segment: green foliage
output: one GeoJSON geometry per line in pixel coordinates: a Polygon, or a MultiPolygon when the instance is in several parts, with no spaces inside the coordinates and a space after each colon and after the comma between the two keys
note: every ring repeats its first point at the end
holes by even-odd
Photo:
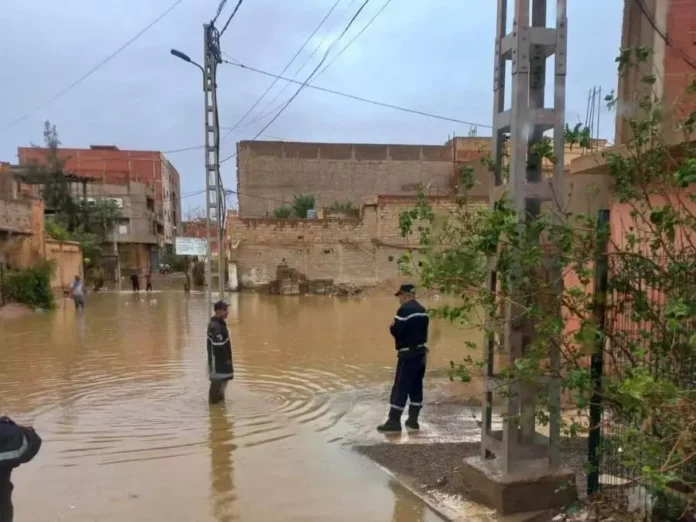
{"type": "Polygon", "coordinates": [[[295,194],[293,198],[292,207],[294,217],[301,219],[307,218],[307,211],[316,208],[316,197],[312,194],[295,194]]]}
{"type": "Polygon", "coordinates": [[[351,216],[359,214],[359,209],[350,201],[335,201],[326,209],[332,212],[351,216]]]}
{"type": "Polygon", "coordinates": [[[274,217],[278,219],[289,219],[295,216],[292,207],[285,205],[280,206],[274,209],[274,217]]]}
{"type": "Polygon", "coordinates": [[[307,216],[307,211],[316,208],[316,197],[312,194],[294,194],[292,205],[282,205],[274,209],[274,217],[277,219],[305,219],[307,216]]]}
{"type": "MultiPolygon", "coordinates": [[[[462,193],[454,210],[441,217],[421,193],[414,208],[401,214],[400,225],[403,237],[417,236],[419,249],[401,259],[403,267],[418,270],[422,286],[453,296],[456,303],[434,309],[431,313],[465,327],[480,329],[497,354],[502,348],[501,332],[533,327],[534,334],[525,345],[524,354],[500,375],[503,394],[511,381],[527,384],[539,399],[537,419],[547,422],[551,406],[541,383],[549,378],[559,382],[567,397],[573,397],[577,411],[584,413],[594,393],[601,396],[607,416],[617,428],[615,457],[634,479],[661,494],[674,486],[686,491],[696,487],[696,398],[693,371],[696,358],[696,166],[692,135],[696,114],[689,115],[678,127],[684,132],[684,144],[675,151],[663,142],[664,109],[649,94],[622,101],[612,93],[607,100],[609,106],[635,106],[635,110],[624,117],[632,133],[625,153],[610,149],[603,153],[611,176],[613,197],[628,213],[614,218],[624,228],[614,227],[613,233],[592,214],[519,212],[505,195],[490,209],[482,209],[467,197],[474,183],[471,168],[460,171],[462,193]],[[593,280],[596,261],[606,256],[609,261],[608,297],[594,294],[593,280]],[[609,362],[600,390],[590,378],[588,355],[599,352],[609,362]],[[599,328],[596,315],[599,303],[605,307],[606,328],[599,328]],[[484,282],[494,272],[497,284],[493,293],[484,282]],[[607,240],[610,254],[603,254],[607,240]],[[560,363],[551,356],[560,353],[560,363]]],[[[616,63],[622,75],[647,59],[650,51],[643,47],[623,50],[616,63]]],[[[544,138],[532,145],[528,163],[557,162],[552,139],[544,138]]],[[[589,147],[591,134],[581,126],[566,127],[564,140],[572,146],[589,147]]],[[[473,365],[451,362],[451,378],[469,378],[473,365]]],[[[584,430],[578,423],[564,426],[572,437],[584,430]]],[[[503,158],[502,179],[507,180],[507,158],[503,158]]],[[[483,160],[494,171],[496,166],[490,157],[483,160]]],[[[653,78],[645,77],[645,85],[652,85],[653,78]]]]}
{"type": "Polygon", "coordinates": [[[174,272],[187,272],[192,264],[192,260],[191,256],[183,256],[177,255],[172,252],[168,252],[163,256],[162,263],[169,265],[174,272]]]}
{"type": "Polygon", "coordinates": [[[50,286],[51,278],[55,270],[55,265],[51,262],[44,262],[39,263],[32,267],[27,269],[12,269],[5,272],[2,283],[2,292],[4,297],[9,301],[25,304],[36,308],[51,309],[55,309],[55,300],[50,286]]]}

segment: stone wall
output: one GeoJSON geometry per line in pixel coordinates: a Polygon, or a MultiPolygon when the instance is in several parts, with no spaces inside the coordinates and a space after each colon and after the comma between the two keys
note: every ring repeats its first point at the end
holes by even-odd
{"type": "Polygon", "coordinates": [[[285,203],[291,203],[295,193],[315,194],[317,198],[317,206],[326,207],[337,201],[349,201],[360,207],[364,198],[379,194],[416,195],[419,186],[425,187],[428,195],[447,195],[452,193],[454,166],[453,149],[451,145],[438,146],[418,145],[370,145],[241,141],[238,145],[237,165],[239,212],[246,217],[266,217],[272,215],[273,209],[285,203]]]}
{"type": "MultiPolygon", "coordinates": [[[[418,248],[418,233],[408,238],[402,238],[399,229],[399,217],[403,211],[413,208],[415,201],[414,197],[394,196],[377,196],[363,205],[360,218],[303,220],[289,219],[251,218],[228,215],[226,231],[230,260],[237,262],[240,285],[247,288],[268,285],[276,278],[276,267],[284,261],[289,267],[296,270],[309,280],[330,279],[336,284],[353,284],[361,286],[370,286],[399,277],[398,260],[410,248],[418,248]]],[[[430,201],[435,207],[436,213],[444,213],[454,208],[455,204],[449,197],[430,197],[430,201]]]]}
{"type": "Polygon", "coordinates": [[[45,239],[45,259],[54,262],[56,269],[51,281],[51,288],[56,289],[62,288],[63,289],[68,288],[74,279],[75,275],[83,276],[82,252],[79,244],[71,241],[59,241],[51,239],[45,239]]]}

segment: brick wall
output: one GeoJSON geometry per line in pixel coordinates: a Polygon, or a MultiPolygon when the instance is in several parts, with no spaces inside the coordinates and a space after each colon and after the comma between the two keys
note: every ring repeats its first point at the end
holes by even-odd
{"type": "Polygon", "coordinates": [[[248,217],[264,217],[272,214],[274,208],[292,200],[295,193],[310,193],[316,195],[318,207],[330,206],[335,201],[350,201],[359,207],[362,199],[377,194],[415,195],[419,186],[427,187],[427,193],[433,195],[446,195],[452,193],[453,155],[452,146],[322,144],[314,143],[258,142],[241,141],[238,145],[238,193],[240,215],[248,217]]]}
{"type": "Polygon", "coordinates": [[[665,47],[664,54],[664,102],[667,107],[671,108],[676,119],[681,120],[696,109],[696,94],[687,94],[686,89],[696,78],[696,69],[684,59],[685,55],[692,64],[696,64],[696,0],[669,0],[667,7],[666,27],[667,33],[672,44],[665,47]]]}
{"type": "MultiPolygon", "coordinates": [[[[414,197],[396,196],[380,196],[374,198],[362,207],[362,217],[354,219],[284,220],[261,218],[251,218],[228,215],[226,231],[230,260],[237,263],[240,283],[244,288],[268,284],[275,279],[276,267],[284,259],[289,267],[296,269],[310,279],[332,279],[337,283],[349,283],[368,286],[399,277],[398,260],[410,248],[417,247],[419,239],[418,232],[408,238],[401,237],[399,229],[399,218],[403,211],[413,208],[415,201],[414,197]]],[[[455,207],[454,201],[445,197],[430,197],[437,213],[446,213],[455,207]]]]}

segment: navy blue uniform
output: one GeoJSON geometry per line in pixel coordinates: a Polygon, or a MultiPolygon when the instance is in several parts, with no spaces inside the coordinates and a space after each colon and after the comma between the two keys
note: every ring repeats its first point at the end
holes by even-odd
{"type": "Polygon", "coordinates": [[[409,416],[416,423],[423,399],[423,381],[426,369],[429,317],[425,308],[414,299],[403,304],[398,310],[390,327],[390,331],[395,340],[398,359],[395,377],[390,399],[391,416],[399,416],[405,408],[408,399],[410,403],[409,416]]]}
{"type": "Polygon", "coordinates": [[[12,471],[15,467],[28,462],[36,456],[41,446],[41,439],[32,428],[17,425],[10,419],[6,417],[0,417],[0,522],[13,522],[13,508],[11,497],[13,486],[10,479],[12,471]]]}
{"type": "Polygon", "coordinates": [[[232,358],[230,337],[227,325],[224,319],[214,316],[209,322],[207,334],[207,358],[210,382],[209,397],[209,402],[214,403],[220,402],[224,400],[224,395],[227,382],[233,379],[234,373],[232,358]]]}

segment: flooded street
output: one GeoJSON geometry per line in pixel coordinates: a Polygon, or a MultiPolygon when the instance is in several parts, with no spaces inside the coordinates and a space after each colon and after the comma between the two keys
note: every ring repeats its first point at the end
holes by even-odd
{"type": "MultiPolygon", "coordinates": [[[[202,294],[163,291],[151,294],[111,293],[88,295],[86,312],[77,314],[67,301],[55,312],[0,322],[0,413],[35,426],[45,443],[37,459],[14,472],[16,518],[26,522],[147,521],[363,521],[432,522],[440,519],[371,462],[351,451],[350,444],[375,439],[375,425],[384,418],[395,358],[388,327],[398,303],[390,296],[347,301],[315,296],[285,298],[250,294],[230,294],[229,325],[233,344],[235,379],[228,388],[226,405],[210,407],[207,402],[207,377],[205,367],[205,330],[209,312],[202,294]]],[[[443,368],[464,356],[463,336],[446,325],[435,325],[431,332],[430,369],[443,368]]]]}

